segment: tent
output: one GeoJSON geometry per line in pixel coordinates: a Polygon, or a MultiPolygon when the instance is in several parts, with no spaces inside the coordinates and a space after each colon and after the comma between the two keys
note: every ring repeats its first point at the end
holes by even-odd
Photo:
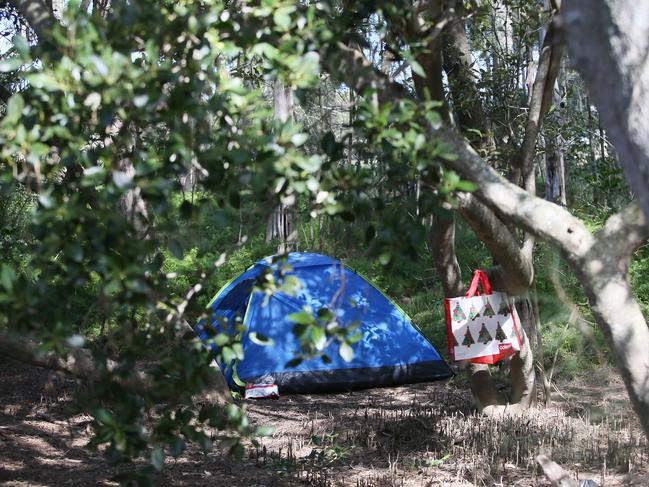
{"type": "Polygon", "coordinates": [[[230,385],[234,385],[233,370],[240,381],[253,384],[270,377],[282,393],[333,392],[437,380],[451,377],[453,373],[432,345],[418,330],[402,309],[364,278],[335,259],[319,254],[294,252],[281,257],[269,257],[257,262],[221,289],[208,305],[212,312],[211,321],[198,323],[196,330],[202,340],[208,340],[208,326],[231,329],[236,315],[242,317],[245,330],[241,339],[244,355],[243,359],[231,364],[220,364],[230,385]],[[300,353],[299,342],[293,332],[295,322],[287,316],[302,311],[307,306],[315,313],[324,306],[335,313],[338,323],[345,325],[356,323],[363,337],[351,346],[354,352],[352,361],[346,362],[338,352],[338,342],[330,343],[324,351],[331,360],[327,364],[320,358],[308,358],[292,368],[286,364],[300,353]],[[270,271],[277,277],[296,276],[302,285],[293,296],[280,291],[269,295],[253,287],[257,278],[270,271]],[[250,336],[251,331],[272,339],[273,345],[264,345],[250,336]]]}

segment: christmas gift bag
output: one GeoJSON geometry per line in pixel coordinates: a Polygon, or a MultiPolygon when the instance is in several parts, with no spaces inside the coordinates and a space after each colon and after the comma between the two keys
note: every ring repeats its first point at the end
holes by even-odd
{"type": "Polygon", "coordinates": [[[449,356],[456,361],[467,361],[475,363],[494,364],[521,350],[521,341],[519,331],[519,321],[515,307],[510,305],[506,294],[492,291],[487,275],[481,270],[476,270],[466,296],[445,299],[446,326],[449,356]],[[479,285],[482,289],[482,294],[478,289],[479,285]]]}

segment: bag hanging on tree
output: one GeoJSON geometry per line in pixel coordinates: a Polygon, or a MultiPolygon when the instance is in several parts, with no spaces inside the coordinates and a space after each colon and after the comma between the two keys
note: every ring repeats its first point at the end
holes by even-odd
{"type": "Polygon", "coordinates": [[[449,356],[456,361],[466,361],[474,363],[494,364],[520,351],[521,347],[521,342],[519,330],[519,320],[515,307],[511,306],[505,293],[493,292],[487,276],[482,270],[476,270],[465,297],[445,298],[446,326],[449,356]],[[482,295],[478,289],[479,284],[482,289],[482,295]]]}

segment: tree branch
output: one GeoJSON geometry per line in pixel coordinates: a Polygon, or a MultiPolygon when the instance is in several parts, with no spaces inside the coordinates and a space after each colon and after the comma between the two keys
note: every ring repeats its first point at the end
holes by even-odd
{"type": "Polygon", "coordinates": [[[474,194],[488,206],[510,219],[517,225],[560,248],[566,252],[569,259],[575,262],[584,256],[594,243],[594,238],[581,221],[572,215],[565,209],[555,204],[532,195],[518,186],[508,181],[485,163],[470,145],[457,133],[446,127],[430,131],[430,135],[446,143],[457,156],[456,160],[446,162],[448,166],[459,173],[466,179],[479,185],[479,189],[474,194]]]}
{"type": "Polygon", "coordinates": [[[524,138],[512,164],[512,181],[517,184],[522,176],[521,186],[531,193],[535,193],[535,176],[533,166],[536,144],[545,114],[548,112],[552,98],[552,92],[559,70],[563,49],[560,45],[555,44],[556,38],[556,28],[554,23],[550,23],[541,49],[537,71],[533,86],[525,128],[524,138]]]}

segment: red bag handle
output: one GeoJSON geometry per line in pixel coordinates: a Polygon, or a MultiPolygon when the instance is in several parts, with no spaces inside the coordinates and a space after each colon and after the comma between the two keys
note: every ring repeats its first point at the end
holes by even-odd
{"type": "Polygon", "coordinates": [[[481,294],[478,290],[478,285],[480,285],[484,294],[492,294],[492,288],[488,278],[485,272],[479,269],[477,269],[474,273],[469,289],[466,294],[466,297],[472,297],[481,294]]]}

